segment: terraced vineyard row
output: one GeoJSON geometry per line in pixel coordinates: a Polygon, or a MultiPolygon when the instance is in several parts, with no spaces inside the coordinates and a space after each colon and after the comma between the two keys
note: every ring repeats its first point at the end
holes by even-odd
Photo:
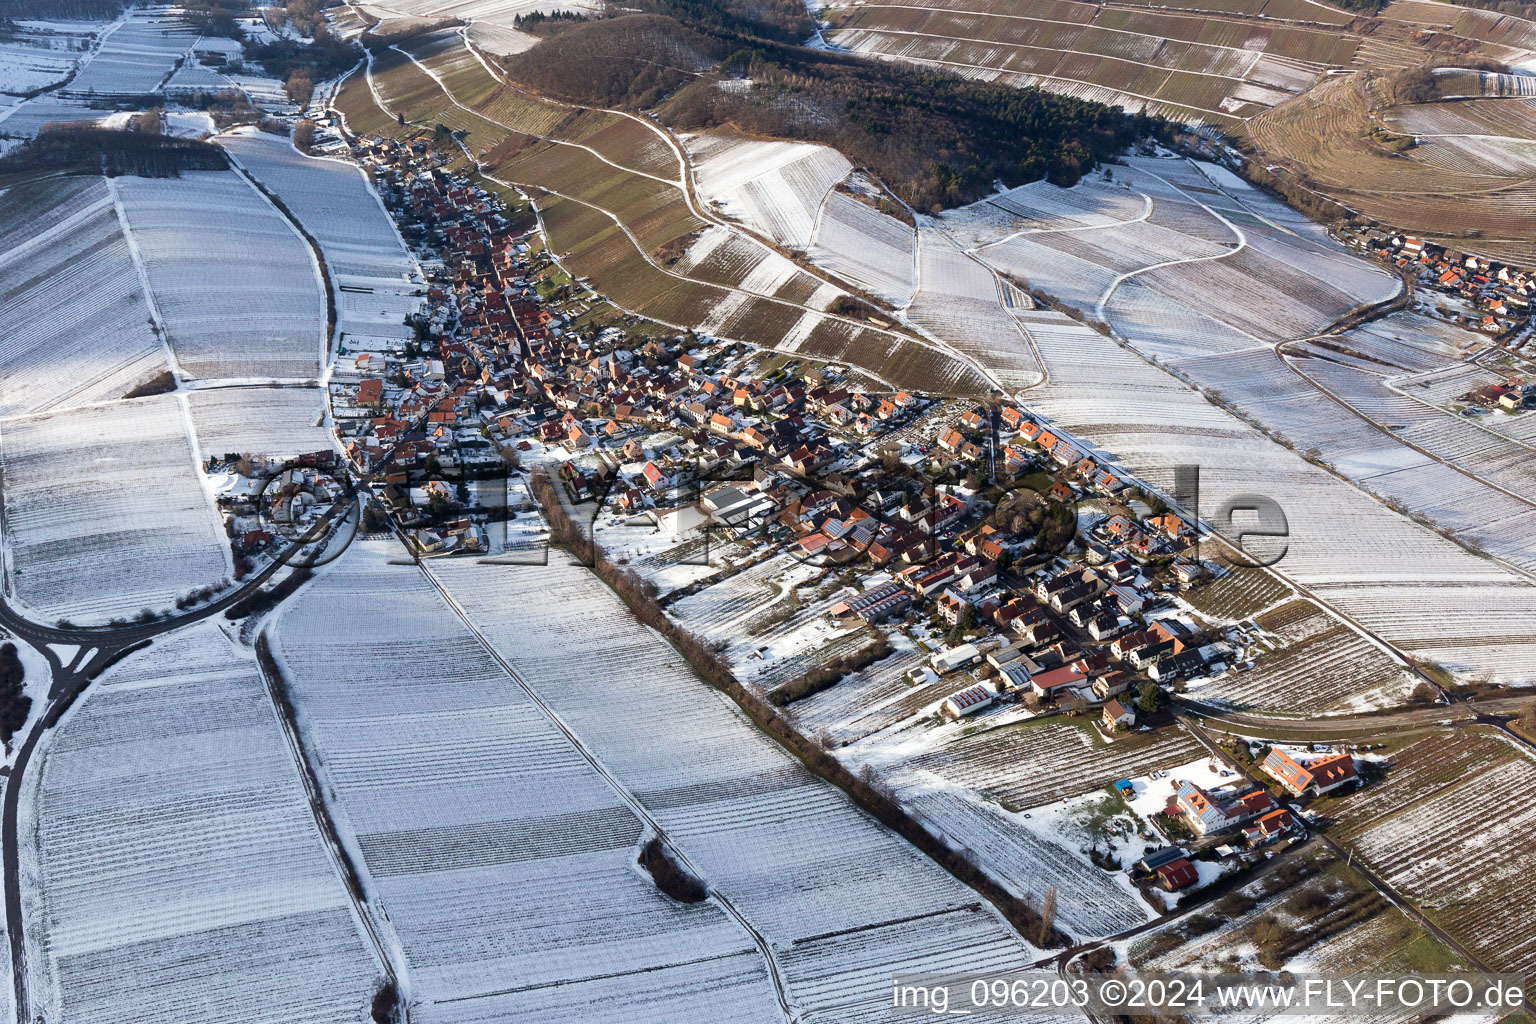
{"type": "MultiPolygon", "coordinates": [[[[896,385],[940,392],[977,393],[988,386],[976,369],[935,348],[820,311],[833,298],[821,286],[800,284],[804,271],[777,274],[779,255],[757,243],[753,269],[728,265],[717,282],[700,276],[713,270],[707,259],[690,265],[687,275],[657,265],[659,255],[710,226],[691,212],[681,186],[641,168],[657,166],[652,143],[621,124],[623,115],[556,106],[496,83],[484,66],[450,36],[418,47],[374,71],[373,79],[386,108],[422,124],[442,123],[464,133],[462,143],[489,176],[550,193],[535,197],[553,253],[621,307],[680,328],[691,327],[728,338],[859,366],[896,385]],[[741,291],[763,263],[768,271],[758,280],[800,300],[741,291]]],[[[366,110],[355,94],[349,101],[366,110]]]]}

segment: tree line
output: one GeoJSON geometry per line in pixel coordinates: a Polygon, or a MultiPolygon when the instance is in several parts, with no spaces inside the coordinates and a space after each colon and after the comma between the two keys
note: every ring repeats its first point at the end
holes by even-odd
{"type": "Polygon", "coordinates": [[[132,175],[147,177],[179,177],[181,172],[191,170],[222,170],[228,166],[224,151],[218,146],[203,141],[165,136],[154,132],[112,130],[85,124],[60,124],[40,132],[36,138],[0,159],[0,174],[59,169],[77,169],[81,173],[99,173],[109,177],[132,175]]]}

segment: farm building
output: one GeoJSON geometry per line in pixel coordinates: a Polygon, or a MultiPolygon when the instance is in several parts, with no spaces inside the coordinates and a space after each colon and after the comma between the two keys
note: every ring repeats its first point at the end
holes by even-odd
{"type": "Polygon", "coordinates": [[[1142,859],[1134,865],[1134,870],[1143,874],[1149,874],[1155,872],[1161,866],[1186,858],[1186,853],[1182,848],[1175,846],[1168,846],[1145,854],[1142,859]]]}
{"type": "Polygon", "coordinates": [[[1066,665],[1032,677],[1031,684],[1036,694],[1043,698],[1062,696],[1073,688],[1084,684],[1088,677],[1077,665],[1066,665]]]}
{"type": "Polygon", "coordinates": [[[870,588],[859,594],[833,606],[829,612],[832,617],[845,620],[857,619],[866,623],[873,623],[903,613],[912,603],[912,594],[896,582],[888,582],[870,588]]]}
{"type": "Polygon", "coordinates": [[[945,699],[941,706],[941,712],[946,718],[953,720],[975,713],[991,705],[997,698],[997,692],[988,684],[978,684],[960,691],[945,699]]]}
{"type": "Polygon", "coordinates": [[[1296,759],[1280,748],[1271,749],[1262,766],[1265,772],[1277,780],[1295,797],[1307,794],[1322,795],[1333,791],[1357,779],[1358,775],[1352,757],[1347,754],[1330,754],[1314,759],[1296,759]]]}
{"type": "Polygon", "coordinates": [[[982,653],[972,644],[965,644],[934,655],[930,660],[933,669],[941,675],[944,675],[964,667],[979,659],[982,653]]]}

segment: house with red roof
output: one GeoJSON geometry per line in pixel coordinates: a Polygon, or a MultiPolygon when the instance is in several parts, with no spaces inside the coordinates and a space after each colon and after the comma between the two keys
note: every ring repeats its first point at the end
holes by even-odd
{"type": "Polygon", "coordinates": [[[1188,859],[1181,857],[1158,867],[1156,873],[1159,884],[1169,891],[1177,891],[1195,885],[1199,881],[1198,871],[1188,859]]]}
{"type": "Polygon", "coordinates": [[[1353,758],[1348,753],[1330,754],[1310,759],[1294,757],[1283,749],[1273,747],[1262,764],[1263,770],[1278,781],[1294,796],[1327,794],[1357,780],[1358,774],[1353,758]]]}

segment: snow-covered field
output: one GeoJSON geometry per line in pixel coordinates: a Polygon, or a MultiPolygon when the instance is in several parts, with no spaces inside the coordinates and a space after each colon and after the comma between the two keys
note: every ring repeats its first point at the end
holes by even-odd
{"type": "Polygon", "coordinates": [[[43,741],[28,772],[19,831],[31,998],[37,1018],[78,1023],[323,1024],[362,1020],[383,974],[309,808],[290,749],[254,660],[240,653],[210,624],[169,635],[115,667],[87,692],[43,741]]]}
{"type": "Polygon", "coordinates": [[[617,781],[665,828],[673,842],[779,952],[792,1002],[812,1019],[847,1021],[877,1010],[893,971],[986,967],[1017,962],[1030,951],[988,908],[972,909],[977,896],[904,842],[856,810],[845,797],[808,773],[754,727],[728,699],[704,685],[660,638],[629,621],[617,597],[587,571],[553,552],[547,568],[489,568],[465,562],[435,564],[430,568],[489,642],[617,781]]]}
{"type": "Polygon", "coordinates": [[[332,449],[335,436],[321,423],[326,396],[318,389],[294,387],[233,387],[187,391],[184,396],[203,457],[219,457],[226,453],[265,454],[280,458],[332,449]]]}
{"type": "Polygon", "coordinates": [[[48,21],[20,20],[0,43],[0,93],[21,94],[62,81],[79,61],[88,54],[95,39],[110,23],[87,21],[48,21]]]}
{"type": "Polygon", "coordinates": [[[0,464],[4,471],[4,541],[6,549],[6,583],[11,599],[45,620],[67,618],[78,623],[99,623],[114,617],[132,618],[146,608],[159,612],[190,591],[228,579],[232,567],[223,531],[197,469],[180,403],[172,395],[7,421],[0,429],[0,464]]]}
{"type": "MultiPolygon", "coordinates": [[[[634,862],[648,827],[623,793],[598,771],[488,652],[393,541],[361,541],[285,608],[276,637],[309,750],[326,780],[338,825],[354,849],[403,952],[416,1021],[587,1020],[591,1002],[611,998],[621,978],[650,991],[652,1020],[692,1019],[708,1000],[726,1020],[777,1020],[766,967],[747,933],[715,902],[684,906],[661,894],[634,862]]],[[[469,565],[468,573],[538,576],[546,569],[469,565]]]]}
{"type": "Polygon", "coordinates": [[[131,244],[137,249],[180,370],[191,376],[233,378],[315,378],[324,341],[325,303],[320,277],[307,242],[253,186],[231,171],[193,171],[174,179],[119,178],[113,180],[129,227],[131,244]]]}
{"type": "Polygon", "coordinates": [[[420,307],[424,293],[419,270],[359,167],[342,161],[305,157],[280,137],[249,128],[220,137],[220,143],[251,176],[276,195],[320,246],[337,292],[339,329],[343,335],[399,339],[413,336],[403,319],[420,307]]]}
{"type": "Polygon", "coordinates": [[[1026,403],[1151,483],[1169,488],[1176,464],[1200,465],[1203,508],[1214,509],[1233,495],[1269,494],[1281,503],[1290,524],[1286,555],[1276,568],[1404,651],[1472,671],[1520,678],[1536,656],[1536,632],[1531,625],[1536,606],[1536,587],[1390,510],[1375,499],[1274,442],[1168,374],[1092,330],[1052,311],[1018,314],[1044,358],[1050,381],[1028,393],[1026,403]]]}
{"type": "Polygon", "coordinates": [[[1041,380],[1041,367],[1028,333],[1019,327],[1013,313],[1032,306],[1031,300],[1012,286],[996,278],[986,266],[964,253],[949,236],[926,226],[918,231],[918,278],[916,295],[905,313],[912,323],[978,361],[1010,389],[1028,388],[1041,380]]]}
{"type": "Polygon", "coordinates": [[[809,255],[819,265],[868,292],[886,299],[896,305],[903,305],[910,300],[915,286],[916,239],[914,230],[903,222],[841,192],[828,193],[809,255]]]}
{"type": "Polygon", "coordinates": [[[1354,837],[1353,849],[1386,879],[1474,949],[1495,969],[1528,972],[1536,965],[1536,935],[1528,905],[1518,895],[1524,888],[1536,808],[1513,795],[1529,793],[1536,784],[1536,761],[1499,735],[1471,733],[1419,742],[1388,757],[1393,766],[1379,795],[1370,788],[1340,801],[1335,814],[1354,837]]]}
{"type": "Polygon", "coordinates": [[[101,178],[75,177],[19,185],[0,193],[0,324],[0,369],[7,385],[0,392],[0,417],[46,411],[72,405],[121,397],[134,386],[167,368],[164,347],[152,331],[143,289],[108,189],[101,178]]]}
{"type": "Polygon", "coordinates": [[[131,9],[123,21],[108,32],[96,52],[63,91],[69,96],[137,96],[157,91],[183,59],[187,58],[199,35],[167,7],[144,7],[131,9]]]}
{"type": "Polygon", "coordinates": [[[847,159],[834,149],[807,143],[750,140],[726,135],[704,134],[686,140],[701,200],[717,212],[784,246],[808,247],[815,236],[821,202],[852,168],[847,159]]]}

